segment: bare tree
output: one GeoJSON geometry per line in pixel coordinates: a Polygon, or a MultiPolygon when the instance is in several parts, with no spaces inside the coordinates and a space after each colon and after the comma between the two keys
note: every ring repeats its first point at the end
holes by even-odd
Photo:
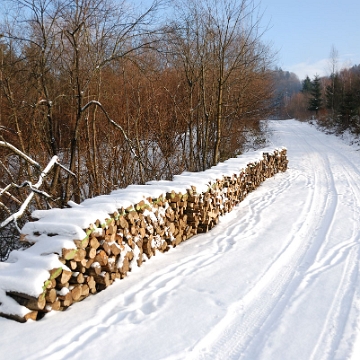
{"type": "Polygon", "coordinates": [[[334,120],[335,116],[335,105],[336,97],[335,93],[336,91],[335,87],[336,83],[336,79],[338,70],[338,62],[339,54],[337,50],[334,45],[333,45],[330,52],[329,64],[330,70],[330,75],[331,83],[330,87],[327,87],[327,92],[328,104],[326,104],[330,107],[332,120],[334,120]]]}
{"type": "Polygon", "coordinates": [[[168,42],[167,47],[172,46],[174,65],[181,64],[185,78],[185,84],[188,90],[188,114],[182,113],[189,125],[190,160],[192,157],[192,129],[196,126],[197,131],[196,142],[198,146],[196,153],[202,153],[202,169],[217,163],[221,157],[221,143],[223,136],[224,121],[238,117],[240,112],[247,112],[249,117],[254,115],[249,112],[250,104],[262,107],[260,102],[247,92],[252,84],[269,77],[267,72],[271,59],[271,55],[268,48],[261,43],[261,34],[259,28],[260,17],[257,13],[257,9],[252,1],[245,0],[239,1],[227,0],[223,2],[208,0],[197,2],[191,0],[182,2],[176,9],[178,20],[172,24],[172,37],[168,42]],[[196,114],[201,121],[195,122],[196,114]],[[211,151],[211,160],[208,158],[211,151]]]}
{"type": "MultiPolygon", "coordinates": [[[[55,155],[59,152],[60,135],[58,122],[59,116],[54,116],[53,109],[58,106],[62,107],[62,117],[67,113],[68,120],[64,124],[70,137],[69,166],[73,173],[78,167],[76,185],[71,177],[68,177],[65,188],[61,190],[64,205],[75,194],[80,201],[81,173],[84,166],[81,151],[91,157],[90,170],[92,174],[94,191],[98,195],[101,191],[101,181],[97,175],[98,160],[97,131],[97,107],[101,110],[102,118],[120,131],[136,159],[142,164],[141,153],[126,134],[122,126],[111,120],[101,101],[102,73],[103,69],[147,46],[155,41],[149,36],[156,29],[150,20],[162,2],[155,0],[146,10],[138,13],[124,2],[113,2],[109,0],[62,0],[58,1],[40,0],[9,0],[10,3],[23,10],[20,14],[14,10],[14,17],[18,24],[26,24],[25,28],[6,32],[6,38],[21,43],[24,54],[24,61],[27,65],[36,90],[34,99],[29,102],[36,116],[43,119],[44,131],[42,141],[49,145],[50,155],[55,155]],[[86,125],[88,137],[86,146],[79,145],[80,131],[86,125]]],[[[58,177],[54,177],[53,190],[56,186],[58,177]]]]}

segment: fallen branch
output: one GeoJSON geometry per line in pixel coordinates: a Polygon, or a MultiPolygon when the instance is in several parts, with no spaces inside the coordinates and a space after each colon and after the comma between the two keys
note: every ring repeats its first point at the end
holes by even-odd
{"type": "MultiPolygon", "coordinates": [[[[18,188],[22,188],[26,186],[30,188],[31,192],[22,204],[17,212],[11,215],[0,224],[0,229],[6,227],[10,222],[14,222],[15,226],[20,233],[20,230],[17,225],[17,219],[21,217],[24,213],[34,196],[34,194],[38,194],[46,197],[51,199],[51,196],[45,192],[40,190],[39,189],[42,184],[44,179],[56,164],[74,176],[76,175],[58,162],[59,160],[58,156],[53,156],[52,158],[44,170],[42,171],[36,184],[33,185],[30,181],[25,181],[20,185],[10,184],[0,191],[0,196],[8,191],[11,186],[18,188]]],[[[24,155],[28,158],[33,165],[38,164],[20,151],[14,151],[21,156],[24,155]]],[[[14,149],[19,150],[14,147],[11,145],[14,149]]]]}
{"type": "Polygon", "coordinates": [[[35,192],[34,189],[38,189],[42,184],[45,177],[50,171],[54,165],[54,164],[58,162],[58,156],[53,156],[53,157],[48,164],[45,169],[41,173],[38,182],[34,185],[31,186],[31,192],[25,200],[18,211],[10,216],[0,224],[0,229],[6,226],[11,222],[16,220],[23,215],[30,202],[34,196],[35,192]]]}

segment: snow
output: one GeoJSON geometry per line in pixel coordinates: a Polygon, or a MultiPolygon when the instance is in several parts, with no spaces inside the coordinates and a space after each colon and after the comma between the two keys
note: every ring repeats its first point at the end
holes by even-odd
{"type": "MultiPolygon", "coordinates": [[[[0,359],[77,359],[106,357],[110,359],[264,359],[357,359],[360,355],[360,288],[359,284],[360,236],[360,153],[334,136],[321,133],[308,124],[290,120],[268,122],[273,147],[285,145],[288,149],[289,169],[266,181],[230,213],[220,219],[220,223],[207,234],[198,235],[165,254],[158,253],[139,268],[134,268],[128,277],[115,283],[104,291],[72,306],[66,312],[51,312],[38,322],[29,321],[24,324],[1,318],[0,359]]],[[[188,174],[176,180],[178,189],[186,188],[188,174]]],[[[206,186],[207,182],[198,174],[199,186],[206,186]]],[[[0,268],[10,267],[13,263],[1,263],[0,268]]],[[[134,187],[134,195],[143,191],[134,187]]],[[[66,240],[58,233],[59,242],[66,240]]]]}

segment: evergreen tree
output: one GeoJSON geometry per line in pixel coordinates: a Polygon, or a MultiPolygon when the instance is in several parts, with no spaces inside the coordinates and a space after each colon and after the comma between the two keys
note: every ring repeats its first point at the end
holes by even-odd
{"type": "Polygon", "coordinates": [[[311,83],[310,96],[311,94],[311,96],[309,100],[309,105],[308,109],[311,111],[315,111],[316,116],[318,115],[318,111],[322,108],[323,104],[323,102],[321,96],[321,86],[320,79],[318,75],[315,75],[314,79],[311,83]]]}
{"type": "Polygon", "coordinates": [[[358,105],[356,101],[356,99],[353,92],[349,91],[347,91],[344,95],[341,105],[342,125],[344,129],[348,128],[352,117],[356,114],[356,112],[358,105]]]}
{"type": "Polygon", "coordinates": [[[326,108],[331,110],[332,115],[333,119],[339,114],[341,107],[343,97],[343,93],[342,88],[343,88],[341,80],[338,73],[337,73],[330,75],[331,84],[327,86],[325,92],[326,108]]]}
{"type": "Polygon", "coordinates": [[[306,94],[310,93],[312,86],[311,80],[310,79],[308,75],[302,82],[302,88],[301,92],[305,94],[306,94]]]}

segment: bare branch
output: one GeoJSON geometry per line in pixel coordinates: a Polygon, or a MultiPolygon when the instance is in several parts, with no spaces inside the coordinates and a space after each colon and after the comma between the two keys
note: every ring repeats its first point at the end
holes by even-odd
{"type": "Polygon", "coordinates": [[[11,144],[5,141],[0,141],[0,146],[2,146],[6,147],[10,149],[15,153],[34,166],[39,169],[41,168],[40,164],[34,160],[32,159],[17,148],[11,144]]]}
{"type": "MultiPolygon", "coordinates": [[[[11,222],[16,220],[23,215],[30,202],[34,196],[34,191],[32,191],[26,199],[18,211],[10,216],[0,224],[0,229],[6,226],[11,222]]],[[[38,189],[42,184],[45,177],[54,165],[58,160],[58,156],[54,156],[49,163],[42,173],[41,173],[38,181],[34,186],[33,184],[33,188],[38,189]]]]}
{"type": "Polygon", "coordinates": [[[125,131],[122,126],[121,126],[113,120],[112,120],[107,112],[99,101],[93,100],[89,102],[81,109],[81,112],[83,112],[88,108],[93,105],[98,106],[102,111],[109,122],[115,127],[120,130],[129,146],[131,151],[134,156],[134,157],[146,170],[150,170],[144,164],[141,158],[136,154],[135,147],[132,142],[130,138],[127,135],[125,131]]]}
{"type": "MultiPolygon", "coordinates": [[[[0,225],[0,229],[6,227],[10,222],[14,222],[17,229],[18,229],[16,222],[18,218],[22,216],[33,198],[35,193],[42,195],[46,197],[51,198],[52,197],[45,192],[40,190],[39,189],[42,184],[44,179],[55,165],[58,165],[59,158],[54,155],[44,170],[42,171],[36,184],[32,184],[28,181],[23,182],[21,185],[17,185],[13,184],[12,185],[18,188],[23,188],[21,187],[29,186],[31,192],[26,199],[22,204],[17,212],[13,214],[3,221],[0,225]]],[[[8,185],[5,189],[2,190],[0,195],[9,189],[11,185],[8,185]]]]}
{"type": "Polygon", "coordinates": [[[20,205],[21,205],[21,201],[19,200],[9,192],[5,189],[9,189],[9,186],[10,188],[12,184],[9,184],[6,188],[2,189],[1,188],[0,195],[0,196],[5,195],[7,196],[13,201],[20,205]]]}

